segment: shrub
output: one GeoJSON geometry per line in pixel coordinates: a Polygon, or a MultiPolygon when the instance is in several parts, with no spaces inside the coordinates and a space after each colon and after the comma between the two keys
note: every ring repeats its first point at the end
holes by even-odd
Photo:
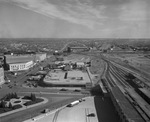
{"type": "Polygon", "coordinates": [[[1,101],[1,106],[0,104],[1,108],[6,108],[6,102],[5,101],[1,101]]]}
{"type": "Polygon", "coordinates": [[[20,103],[22,101],[19,100],[17,101],[13,102],[15,103],[20,103]]]}
{"type": "Polygon", "coordinates": [[[16,109],[22,108],[23,107],[19,104],[17,105],[15,105],[11,108],[16,109]]]}
{"type": "Polygon", "coordinates": [[[13,110],[9,108],[0,108],[0,114],[3,113],[13,110]]]}
{"type": "Polygon", "coordinates": [[[23,104],[26,106],[32,105],[43,101],[43,100],[44,99],[38,98],[37,97],[35,101],[29,101],[23,104]]]}
{"type": "Polygon", "coordinates": [[[21,99],[25,99],[30,100],[31,99],[30,96],[25,96],[21,99]]]}

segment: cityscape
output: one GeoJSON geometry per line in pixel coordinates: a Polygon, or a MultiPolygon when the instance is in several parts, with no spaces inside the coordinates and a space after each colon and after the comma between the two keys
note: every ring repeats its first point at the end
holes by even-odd
{"type": "Polygon", "coordinates": [[[119,40],[112,39],[107,41],[102,39],[61,39],[53,39],[25,39],[5,39],[5,42],[2,38],[0,47],[1,51],[1,65],[0,96],[1,100],[0,105],[0,117],[1,122],[6,122],[10,121],[14,122],[30,122],[34,121],[39,122],[60,122],[64,121],[72,122],[76,121],[81,122],[87,121],[98,122],[102,121],[107,122],[148,122],[150,116],[149,103],[150,83],[149,85],[150,71],[149,56],[150,47],[149,40],[134,40],[124,39],[124,43],[119,43],[119,40]],[[48,48],[44,51],[46,45],[52,45],[50,44],[57,45],[48,48]],[[36,44],[36,48],[29,48],[35,46],[36,44]],[[62,48],[59,48],[60,44],[62,48]]]}
{"type": "Polygon", "coordinates": [[[150,6],[150,0],[0,0],[0,122],[150,122],[150,6]]]}

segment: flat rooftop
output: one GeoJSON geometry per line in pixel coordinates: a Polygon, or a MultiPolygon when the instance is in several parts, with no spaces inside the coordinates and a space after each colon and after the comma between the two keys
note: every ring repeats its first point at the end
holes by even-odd
{"type": "Polygon", "coordinates": [[[72,107],[65,107],[62,109],[54,111],[56,112],[47,113],[47,115],[39,116],[40,117],[35,117],[35,119],[33,120],[31,119],[24,122],[98,122],[98,119],[95,107],[94,101],[94,97],[87,97],[89,98],[85,98],[84,97],[85,101],[83,101],[76,105],[72,107]],[[90,114],[93,113],[95,114],[95,117],[88,117],[89,113],[90,114]]]}
{"type": "Polygon", "coordinates": [[[139,88],[140,92],[141,90],[150,100],[150,91],[144,88],[139,88]]]}
{"type": "Polygon", "coordinates": [[[123,93],[122,93],[118,87],[113,87],[112,89],[112,93],[120,107],[123,113],[130,119],[135,121],[136,122],[144,122],[144,121],[135,109],[134,107],[133,109],[133,107],[125,97],[123,93]]]}
{"type": "Polygon", "coordinates": [[[28,55],[15,56],[11,55],[6,55],[6,61],[8,64],[21,63],[25,63],[31,61],[32,61],[36,58],[34,56],[28,55]]]}
{"type": "Polygon", "coordinates": [[[46,76],[43,81],[45,82],[43,83],[50,84],[55,84],[60,85],[58,84],[63,85],[85,85],[87,83],[91,83],[90,79],[87,73],[88,72],[83,72],[79,70],[75,70],[69,71],[67,73],[67,79],[64,78],[66,73],[66,72],[60,70],[56,70],[54,73],[54,71],[50,71],[46,76]]]}

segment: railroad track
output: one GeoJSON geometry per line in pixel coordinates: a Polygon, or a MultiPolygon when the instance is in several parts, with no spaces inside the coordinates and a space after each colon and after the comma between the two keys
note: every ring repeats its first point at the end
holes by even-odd
{"type": "MultiPolygon", "coordinates": [[[[116,62],[110,61],[102,55],[101,56],[101,60],[102,59],[106,62],[107,66],[106,72],[105,72],[103,77],[104,77],[107,83],[109,88],[111,89],[111,88],[116,86],[117,85],[114,80],[114,77],[118,83],[119,82],[124,90],[125,92],[128,88],[131,89],[135,90],[136,95],[140,95],[138,96],[141,97],[142,100],[146,102],[144,98],[136,91],[138,88],[139,87],[140,88],[140,86],[136,85],[139,86],[137,88],[136,88],[128,82],[127,83],[126,76],[129,74],[127,73],[136,74],[133,69],[129,69],[119,64],[114,63],[116,62]]],[[[133,98],[132,94],[131,94],[127,92],[124,93],[124,94],[126,93],[126,95],[125,95],[128,100],[140,114],[143,118],[145,121],[146,122],[150,122],[150,111],[147,111],[147,109],[145,109],[145,106],[142,105],[141,104],[137,99],[136,104],[132,104],[135,103],[135,99],[133,98]]],[[[137,79],[138,81],[142,83],[149,88],[150,88],[149,86],[138,78],[137,79]]],[[[89,54],[94,56],[95,56],[95,57],[100,58],[99,56],[96,56],[93,54],[89,54]]],[[[146,107],[149,108],[150,108],[150,106],[148,103],[146,107]]],[[[132,81],[130,81],[134,83],[136,82],[132,81]]]]}
{"type": "MultiPolygon", "coordinates": [[[[128,83],[127,82],[125,77],[128,73],[128,72],[124,70],[119,67],[113,65],[111,62],[107,61],[108,65],[107,73],[109,73],[105,75],[107,75],[107,79],[106,80],[110,79],[113,80],[113,78],[108,78],[114,76],[113,77],[117,80],[116,81],[120,83],[123,89],[126,91],[126,88],[135,89],[136,89],[135,92],[135,94],[141,98],[141,100],[137,100],[136,99],[136,104],[132,104],[133,103],[135,103],[135,98],[132,97],[134,96],[130,95],[132,94],[128,92],[128,94],[126,94],[126,97],[134,107],[139,113],[140,111],[140,114],[146,122],[150,122],[150,110],[145,107],[143,103],[142,105],[141,102],[142,101],[147,104],[146,105],[149,109],[150,107],[150,105],[146,103],[146,101],[144,99],[136,90],[138,90],[138,88],[136,88],[130,84],[128,83]],[[111,73],[111,76],[110,75],[111,73]]],[[[113,81],[108,81],[111,82],[113,81]]],[[[132,80],[131,82],[133,82],[132,80]]]]}

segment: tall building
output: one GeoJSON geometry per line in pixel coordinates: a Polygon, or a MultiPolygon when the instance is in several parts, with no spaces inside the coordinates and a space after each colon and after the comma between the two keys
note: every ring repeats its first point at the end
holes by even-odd
{"type": "Polygon", "coordinates": [[[5,82],[4,77],[4,70],[2,66],[0,66],[0,85],[4,83],[5,82]]]}

